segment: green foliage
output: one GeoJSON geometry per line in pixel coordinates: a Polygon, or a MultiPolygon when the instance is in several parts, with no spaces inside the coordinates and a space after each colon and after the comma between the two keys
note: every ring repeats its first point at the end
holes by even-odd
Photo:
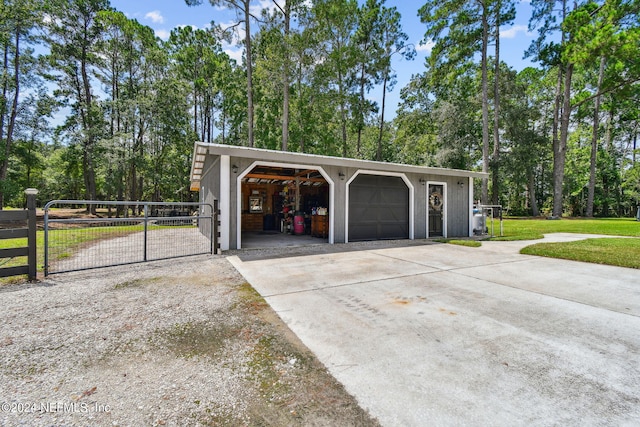
{"type": "Polygon", "coordinates": [[[6,202],[15,203],[17,198],[21,200],[20,193],[22,192],[20,174],[14,164],[18,157],[30,162],[36,162],[24,149],[25,145],[20,140],[28,140],[29,125],[39,125],[38,116],[32,112],[33,104],[40,94],[41,79],[37,75],[37,60],[33,53],[33,47],[37,44],[36,29],[42,18],[42,10],[38,7],[39,3],[28,0],[15,0],[11,1],[3,1],[0,7],[0,47],[3,59],[0,71],[0,210],[6,202]]]}
{"type": "MultiPolygon", "coordinates": [[[[582,215],[586,210],[591,135],[598,136],[593,212],[597,216],[630,216],[640,201],[637,137],[640,129],[639,41],[640,37],[637,2],[626,0],[606,2],[580,2],[563,17],[556,1],[532,0],[532,24],[541,34],[528,53],[541,63],[518,73],[501,63],[497,80],[490,66],[484,74],[477,56],[485,43],[489,63],[497,35],[493,26],[508,26],[514,14],[513,2],[428,1],[417,11],[424,25],[425,42],[436,43],[428,60],[401,91],[402,103],[392,122],[384,116],[386,93],[394,88],[396,77],[390,61],[395,55],[410,60],[416,54],[402,28],[399,12],[381,0],[326,0],[311,2],[290,0],[250,21],[252,54],[239,65],[221,49],[227,35],[215,23],[211,29],[175,28],[166,42],[157,39],[151,29],[117,11],[105,0],[10,0],[0,6],[0,35],[7,57],[1,76],[2,89],[0,143],[0,204],[21,206],[25,186],[38,187],[40,200],[83,198],[173,200],[191,200],[198,195],[187,191],[193,140],[249,146],[248,64],[252,64],[254,146],[280,150],[288,133],[287,150],[412,164],[478,170],[482,168],[485,132],[493,132],[493,122],[483,126],[483,112],[494,113],[496,101],[492,94],[483,99],[483,81],[499,88],[498,131],[501,149],[489,165],[500,186],[499,201],[513,213],[536,216],[549,213],[553,199],[553,166],[554,116],[558,82],[568,62],[574,65],[562,197],[566,215],[582,215]],[[597,95],[600,57],[606,56],[605,78],[597,95]],[[601,100],[599,124],[593,131],[596,94],[601,100]],[[15,110],[14,125],[10,138],[7,129],[15,110]],[[22,49],[16,49],[18,22],[22,49]]],[[[257,2],[187,1],[189,5],[209,3],[238,10],[257,2]]]]}

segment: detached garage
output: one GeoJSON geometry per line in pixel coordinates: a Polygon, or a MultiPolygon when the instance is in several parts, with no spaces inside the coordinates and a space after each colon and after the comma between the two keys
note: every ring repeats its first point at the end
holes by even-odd
{"type": "Polygon", "coordinates": [[[393,239],[417,239],[437,237],[459,237],[472,235],[473,178],[482,178],[486,173],[398,164],[195,142],[191,174],[191,189],[200,192],[200,201],[206,204],[218,199],[220,212],[220,245],[222,250],[243,248],[243,241],[259,235],[265,247],[286,235],[301,242],[324,242],[329,244],[368,240],[393,239]]]}

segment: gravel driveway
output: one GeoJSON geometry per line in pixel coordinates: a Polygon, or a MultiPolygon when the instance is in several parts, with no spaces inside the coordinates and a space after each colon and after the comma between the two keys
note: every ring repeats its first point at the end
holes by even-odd
{"type": "MultiPolygon", "coordinates": [[[[60,255],[71,251],[66,245],[64,234],[59,230],[52,230],[50,237],[50,256],[53,260],[50,267],[50,272],[61,272],[117,265],[144,261],[145,236],[143,232],[122,235],[118,237],[117,231],[114,231],[113,238],[104,239],[93,242],[85,247],[80,251],[68,257],[60,255]]],[[[155,260],[208,253],[212,250],[210,240],[196,228],[162,228],[150,227],[147,234],[146,260],[155,260]]],[[[85,232],[91,234],[91,228],[85,228],[85,232]]]]}
{"type": "Polygon", "coordinates": [[[4,426],[271,425],[377,425],[342,387],[280,321],[266,304],[223,257],[196,256],[178,259],[56,275],[36,284],[6,285],[0,288],[0,425],[4,426]]]}

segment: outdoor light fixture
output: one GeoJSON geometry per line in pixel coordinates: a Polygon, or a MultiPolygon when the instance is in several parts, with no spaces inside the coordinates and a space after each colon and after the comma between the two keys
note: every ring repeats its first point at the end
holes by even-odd
{"type": "Polygon", "coordinates": [[[464,182],[462,181],[458,181],[457,184],[460,188],[463,188],[464,184],[464,182]]]}
{"type": "Polygon", "coordinates": [[[421,184],[421,185],[425,185],[426,184],[426,180],[424,178],[420,178],[419,181],[421,184]]]}
{"type": "Polygon", "coordinates": [[[233,173],[236,174],[237,174],[238,170],[238,167],[235,165],[233,165],[232,168],[233,173]]]}
{"type": "Polygon", "coordinates": [[[343,172],[339,172],[339,176],[341,180],[344,180],[345,178],[345,174],[343,172]]]}

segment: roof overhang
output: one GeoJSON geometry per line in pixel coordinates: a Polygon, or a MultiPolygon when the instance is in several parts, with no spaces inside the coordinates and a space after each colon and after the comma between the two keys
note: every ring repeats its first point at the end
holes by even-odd
{"type": "Polygon", "coordinates": [[[439,168],[420,166],[337,157],[263,149],[201,142],[195,142],[191,173],[191,189],[195,191],[199,190],[206,155],[227,155],[231,157],[243,158],[266,161],[324,166],[333,166],[349,168],[373,170],[388,172],[397,172],[438,175],[443,176],[480,178],[488,178],[489,174],[487,173],[445,168],[439,168]]]}
{"type": "Polygon", "coordinates": [[[191,191],[200,191],[200,183],[203,172],[204,165],[207,153],[207,147],[203,144],[205,143],[197,142],[194,144],[194,148],[190,178],[191,183],[190,188],[191,191]]]}

